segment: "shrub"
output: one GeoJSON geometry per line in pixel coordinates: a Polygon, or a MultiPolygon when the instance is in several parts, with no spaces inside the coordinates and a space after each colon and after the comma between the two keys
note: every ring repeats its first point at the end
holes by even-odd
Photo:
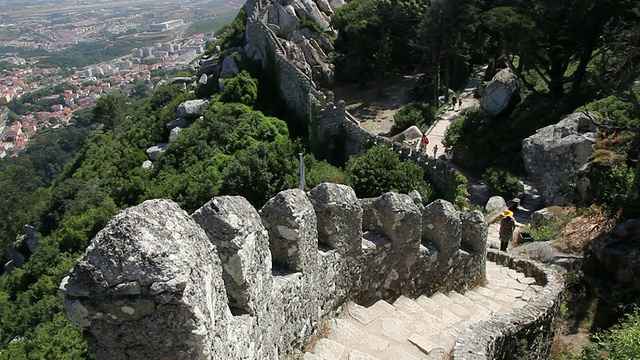
{"type": "Polygon", "coordinates": [[[338,168],[330,164],[326,161],[317,161],[313,155],[309,155],[305,157],[305,165],[307,169],[306,174],[306,183],[307,189],[311,189],[324,182],[338,183],[342,184],[346,183],[346,174],[338,168]]]}
{"type": "Polygon", "coordinates": [[[589,103],[585,107],[587,110],[592,111],[600,115],[600,122],[607,125],[616,126],[623,126],[640,127],[640,119],[639,119],[633,115],[633,105],[631,102],[623,101],[615,96],[609,96],[589,103]]]}
{"type": "Polygon", "coordinates": [[[445,131],[443,142],[442,142],[445,147],[452,147],[457,144],[460,138],[465,118],[464,116],[460,116],[451,121],[449,125],[445,131]]]}
{"type": "Polygon", "coordinates": [[[529,232],[532,236],[535,241],[549,241],[556,240],[562,233],[568,223],[571,219],[570,215],[561,214],[556,215],[546,222],[535,227],[525,227],[523,232],[529,232]]]}
{"type": "Polygon", "coordinates": [[[453,147],[464,137],[473,137],[477,136],[477,130],[484,124],[489,122],[490,118],[481,108],[471,108],[464,111],[463,115],[453,120],[445,132],[445,135],[443,141],[443,145],[447,147],[453,147]]]}
{"type": "Polygon", "coordinates": [[[444,196],[446,200],[451,202],[457,209],[461,209],[465,206],[467,198],[469,197],[468,186],[468,181],[466,177],[460,173],[456,172],[454,177],[447,188],[445,196],[444,196]]]}
{"type": "Polygon", "coordinates": [[[634,173],[633,169],[624,164],[617,164],[610,167],[610,171],[604,172],[604,178],[596,193],[595,203],[609,209],[620,209],[626,202],[633,183],[634,173]]]}
{"type": "Polygon", "coordinates": [[[220,95],[220,101],[225,102],[236,102],[251,106],[255,103],[258,93],[258,83],[257,79],[252,78],[249,73],[243,70],[234,77],[225,81],[224,89],[220,95]]]}
{"type": "Polygon", "coordinates": [[[374,197],[379,196],[386,192],[392,191],[406,194],[413,190],[419,191],[424,201],[430,200],[433,196],[433,191],[430,185],[425,181],[423,169],[418,165],[409,161],[401,161],[399,155],[387,148],[380,146],[375,146],[361,156],[351,157],[347,163],[347,180],[349,185],[353,187],[358,197],[374,197]]]}
{"type": "Polygon", "coordinates": [[[426,128],[432,124],[435,118],[436,109],[427,103],[413,103],[404,106],[398,110],[394,116],[394,124],[390,131],[391,134],[395,135],[405,130],[411,126],[416,125],[421,128],[426,128]]]}
{"type": "Polygon", "coordinates": [[[636,309],[625,316],[625,318],[620,325],[615,327],[607,334],[597,334],[595,337],[595,342],[589,344],[585,347],[584,352],[580,359],[585,360],[592,360],[605,358],[613,360],[640,359],[640,311],[636,309]]]}
{"type": "Polygon", "coordinates": [[[490,168],[482,175],[487,184],[489,195],[494,196],[501,196],[507,200],[511,199],[518,195],[520,188],[520,183],[517,177],[511,173],[505,170],[492,168],[490,168]]]}

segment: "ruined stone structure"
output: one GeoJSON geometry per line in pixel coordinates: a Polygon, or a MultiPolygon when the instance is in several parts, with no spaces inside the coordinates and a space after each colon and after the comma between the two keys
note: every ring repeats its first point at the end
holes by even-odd
{"type": "Polygon", "coordinates": [[[352,299],[363,305],[373,300],[453,290],[462,292],[484,280],[487,229],[481,212],[458,213],[449,202],[440,200],[421,208],[406,195],[388,193],[374,199],[358,199],[348,186],[324,183],[307,193],[300,190],[286,190],[274,197],[258,212],[243,197],[229,196],[216,197],[190,216],[169,200],[150,200],[117,215],[100,231],[61,288],[66,292],[65,308],[72,323],[83,331],[97,359],[272,359],[285,358],[301,348],[305,340],[317,330],[323,318],[335,314],[346,301],[352,299]]]}

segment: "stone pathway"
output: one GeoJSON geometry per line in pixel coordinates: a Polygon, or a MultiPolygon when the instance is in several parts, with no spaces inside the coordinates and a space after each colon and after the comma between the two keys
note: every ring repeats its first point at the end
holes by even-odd
{"type": "Polygon", "coordinates": [[[535,189],[533,184],[530,180],[526,179],[521,179],[524,186],[524,195],[514,214],[516,221],[523,224],[527,224],[530,222],[532,213],[544,207],[544,204],[541,197],[537,189],[535,189]]]}
{"type": "MultiPolygon", "coordinates": [[[[514,217],[516,221],[517,228],[515,233],[518,233],[518,229],[530,223],[532,213],[544,207],[544,205],[538,190],[534,188],[532,183],[526,179],[521,179],[524,185],[524,196],[520,203],[514,211],[514,217]]],[[[499,222],[495,222],[488,225],[488,229],[487,246],[491,248],[500,249],[499,232],[499,222]]],[[[507,250],[511,249],[514,244],[510,244],[507,250]]]]}
{"type": "Polygon", "coordinates": [[[435,157],[439,157],[444,154],[445,147],[442,143],[445,132],[451,122],[452,121],[461,115],[461,110],[470,107],[479,107],[479,101],[474,96],[477,87],[480,79],[484,78],[484,68],[475,72],[473,76],[469,79],[465,87],[465,88],[457,95],[463,99],[462,106],[460,107],[456,104],[454,107],[447,110],[441,115],[436,120],[425,132],[430,140],[429,145],[427,150],[429,155],[432,156],[434,146],[437,145],[438,149],[435,157]]]}
{"type": "Polygon", "coordinates": [[[304,355],[304,360],[376,360],[445,359],[452,349],[459,334],[473,323],[489,319],[492,315],[501,315],[524,306],[542,287],[536,284],[534,279],[516,271],[492,262],[487,262],[487,284],[462,294],[451,292],[447,294],[437,293],[429,297],[423,296],[413,299],[401,296],[392,303],[381,300],[368,307],[352,303],[348,304],[341,317],[329,320],[327,336],[317,341],[313,350],[304,355]]]}

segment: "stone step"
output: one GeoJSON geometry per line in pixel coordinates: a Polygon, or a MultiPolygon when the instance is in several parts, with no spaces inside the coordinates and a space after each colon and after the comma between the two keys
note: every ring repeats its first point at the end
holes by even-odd
{"type": "Polygon", "coordinates": [[[375,303],[371,306],[367,308],[363,306],[355,304],[349,308],[349,315],[356,320],[362,324],[366,325],[372,322],[378,317],[387,315],[395,311],[395,307],[384,300],[380,300],[375,303]]]}
{"type": "Polygon", "coordinates": [[[348,360],[382,360],[379,358],[371,355],[367,353],[356,350],[351,350],[347,355],[346,359],[344,355],[343,354],[343,359],[348,360]]]}
{"type": "MultiPolygon", "coordinates": [[[[422,296],[416,299],[416,303],[422,307],[431,315],[440,320],[436,327],[442,328],[451,326],[460,321],[462,319],[456,315],[444,306],[447,304],[444,300],[437,300],[433,298],[429,298],[425,296],[422,296]]],[[[445,297],[446,298],[443,294],[439,294],[445,297]]],[[[435,297],[438,294],[434,294],[435,297]]]]}
{"type": "Polygon", "coordinates": [[[402,317],[410,319],[410,329],[415,332],[420,332],[424,328],[430,328],[437,327],[441,323],[441,319],[433,314],[428,310],[419,305],[416,301],[403,296],[401,296],[392,304],[396,310],[395,317],[402,317]]]}
{"type": "Polygon", "coordinates": [[[321,359],[331,360],[336,359],[340,359],[347,349],[345,346],[335,341],[324,338],[317,341],[314,353],[321,359]]]}
{"type": "Polygon", "coordinates": [[[453,347],[460,333],[474,323],[488,319],[492,316],[506,314],[522,307],[542,288],[535,283],[535,279],[527,277],[523,274],[491,262],[487,262],[487,284],[481,287],[473,288],[462,294],[455,291],[411,298],[401,296],[391,303],[381,300],[368,307],[352,303],[347,305],[343,317],[330,320],[328,324],[329,329],[326,338],[318,340],[314,353],[305,354],[304,359],[309,360],[329,359],[346,360],[429,359],[445,359],[453,347]]]}

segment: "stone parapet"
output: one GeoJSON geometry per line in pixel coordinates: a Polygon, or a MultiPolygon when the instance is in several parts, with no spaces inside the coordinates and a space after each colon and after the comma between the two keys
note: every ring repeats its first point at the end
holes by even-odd
{"type": "Polygon", "coordinates": [[[350,156],[360,154],[372,145],[382,145],[397,151],[402,158],[416,162],[424,169],[431,182],[441,194],[449,193],[449,188],[454,182],[457,172],[444,161],[427,156],[425,152],[417,151],[413,148],[390,140],[384,137],[373,134],[362,128],[345,110],[345,102],[334,98],[332,93],[315,90],[312,79],[303,72],[287,59],[285,50],[275,34],[262,21],[255,21],[249,18],[246,25],[246,34],[247,42],[259,50],[262,61],[262,65],[265,69],[274,73],[269,75],[277,79],[278,89],[289,110],[294,112],[309,130],[309,138],[327,146],[327,150],[339,153],[340,159],[334,159],[341,162],[347,160],[350,156]]]}
{"type": "Polygon", "coordinates": [[[494,316],[489,320],[475,324],[468,328],[461,334],[456,342],[451,358],[464,360],[483,359],[548,359],[555,333],[554,328],[554,321],[558,315],[560,306],[563,299],[563,280],[559,274],[543,264],[529,260],[518,258],[504,252],[488,249],[487,258],[492,261],[523,273],[527,276],[535,278],[537,283],[544,287],[522,308],[501,316],[494,316]]]}
{"type": "Polygon", "coordinates": [[[343,185],[324,183],[307,193],[297,189],[283,191],[269,200],[259,212],[240,196],[223,196],[214,198],[190,216],[169,200],[151,200],[126,210],[112,219],[98,234],[61,287],[65,293],[65,308],[71,323],[83,331],[97,359],[220,358],[264,359],[284,358],[302,349],[304,342],[318,329],[324,318],[334,315],[344,303],[352,299],[363,303],[405,295],[412,296],[450,290],[462,291],[483,281],[485,276],[485,257],[486,229],[483,221],[476,221],[474,213],[462,214],[440,199],[441,214],[417,206],[408,195],[388,193],[373,199],[357,199],[353,189],[343,185]],[[452,235],[449,240],[424,234],[422,228],[447,222],[452,235]],[[478,244],[478,251],[461,248],[462,244],[478,244]]]}

